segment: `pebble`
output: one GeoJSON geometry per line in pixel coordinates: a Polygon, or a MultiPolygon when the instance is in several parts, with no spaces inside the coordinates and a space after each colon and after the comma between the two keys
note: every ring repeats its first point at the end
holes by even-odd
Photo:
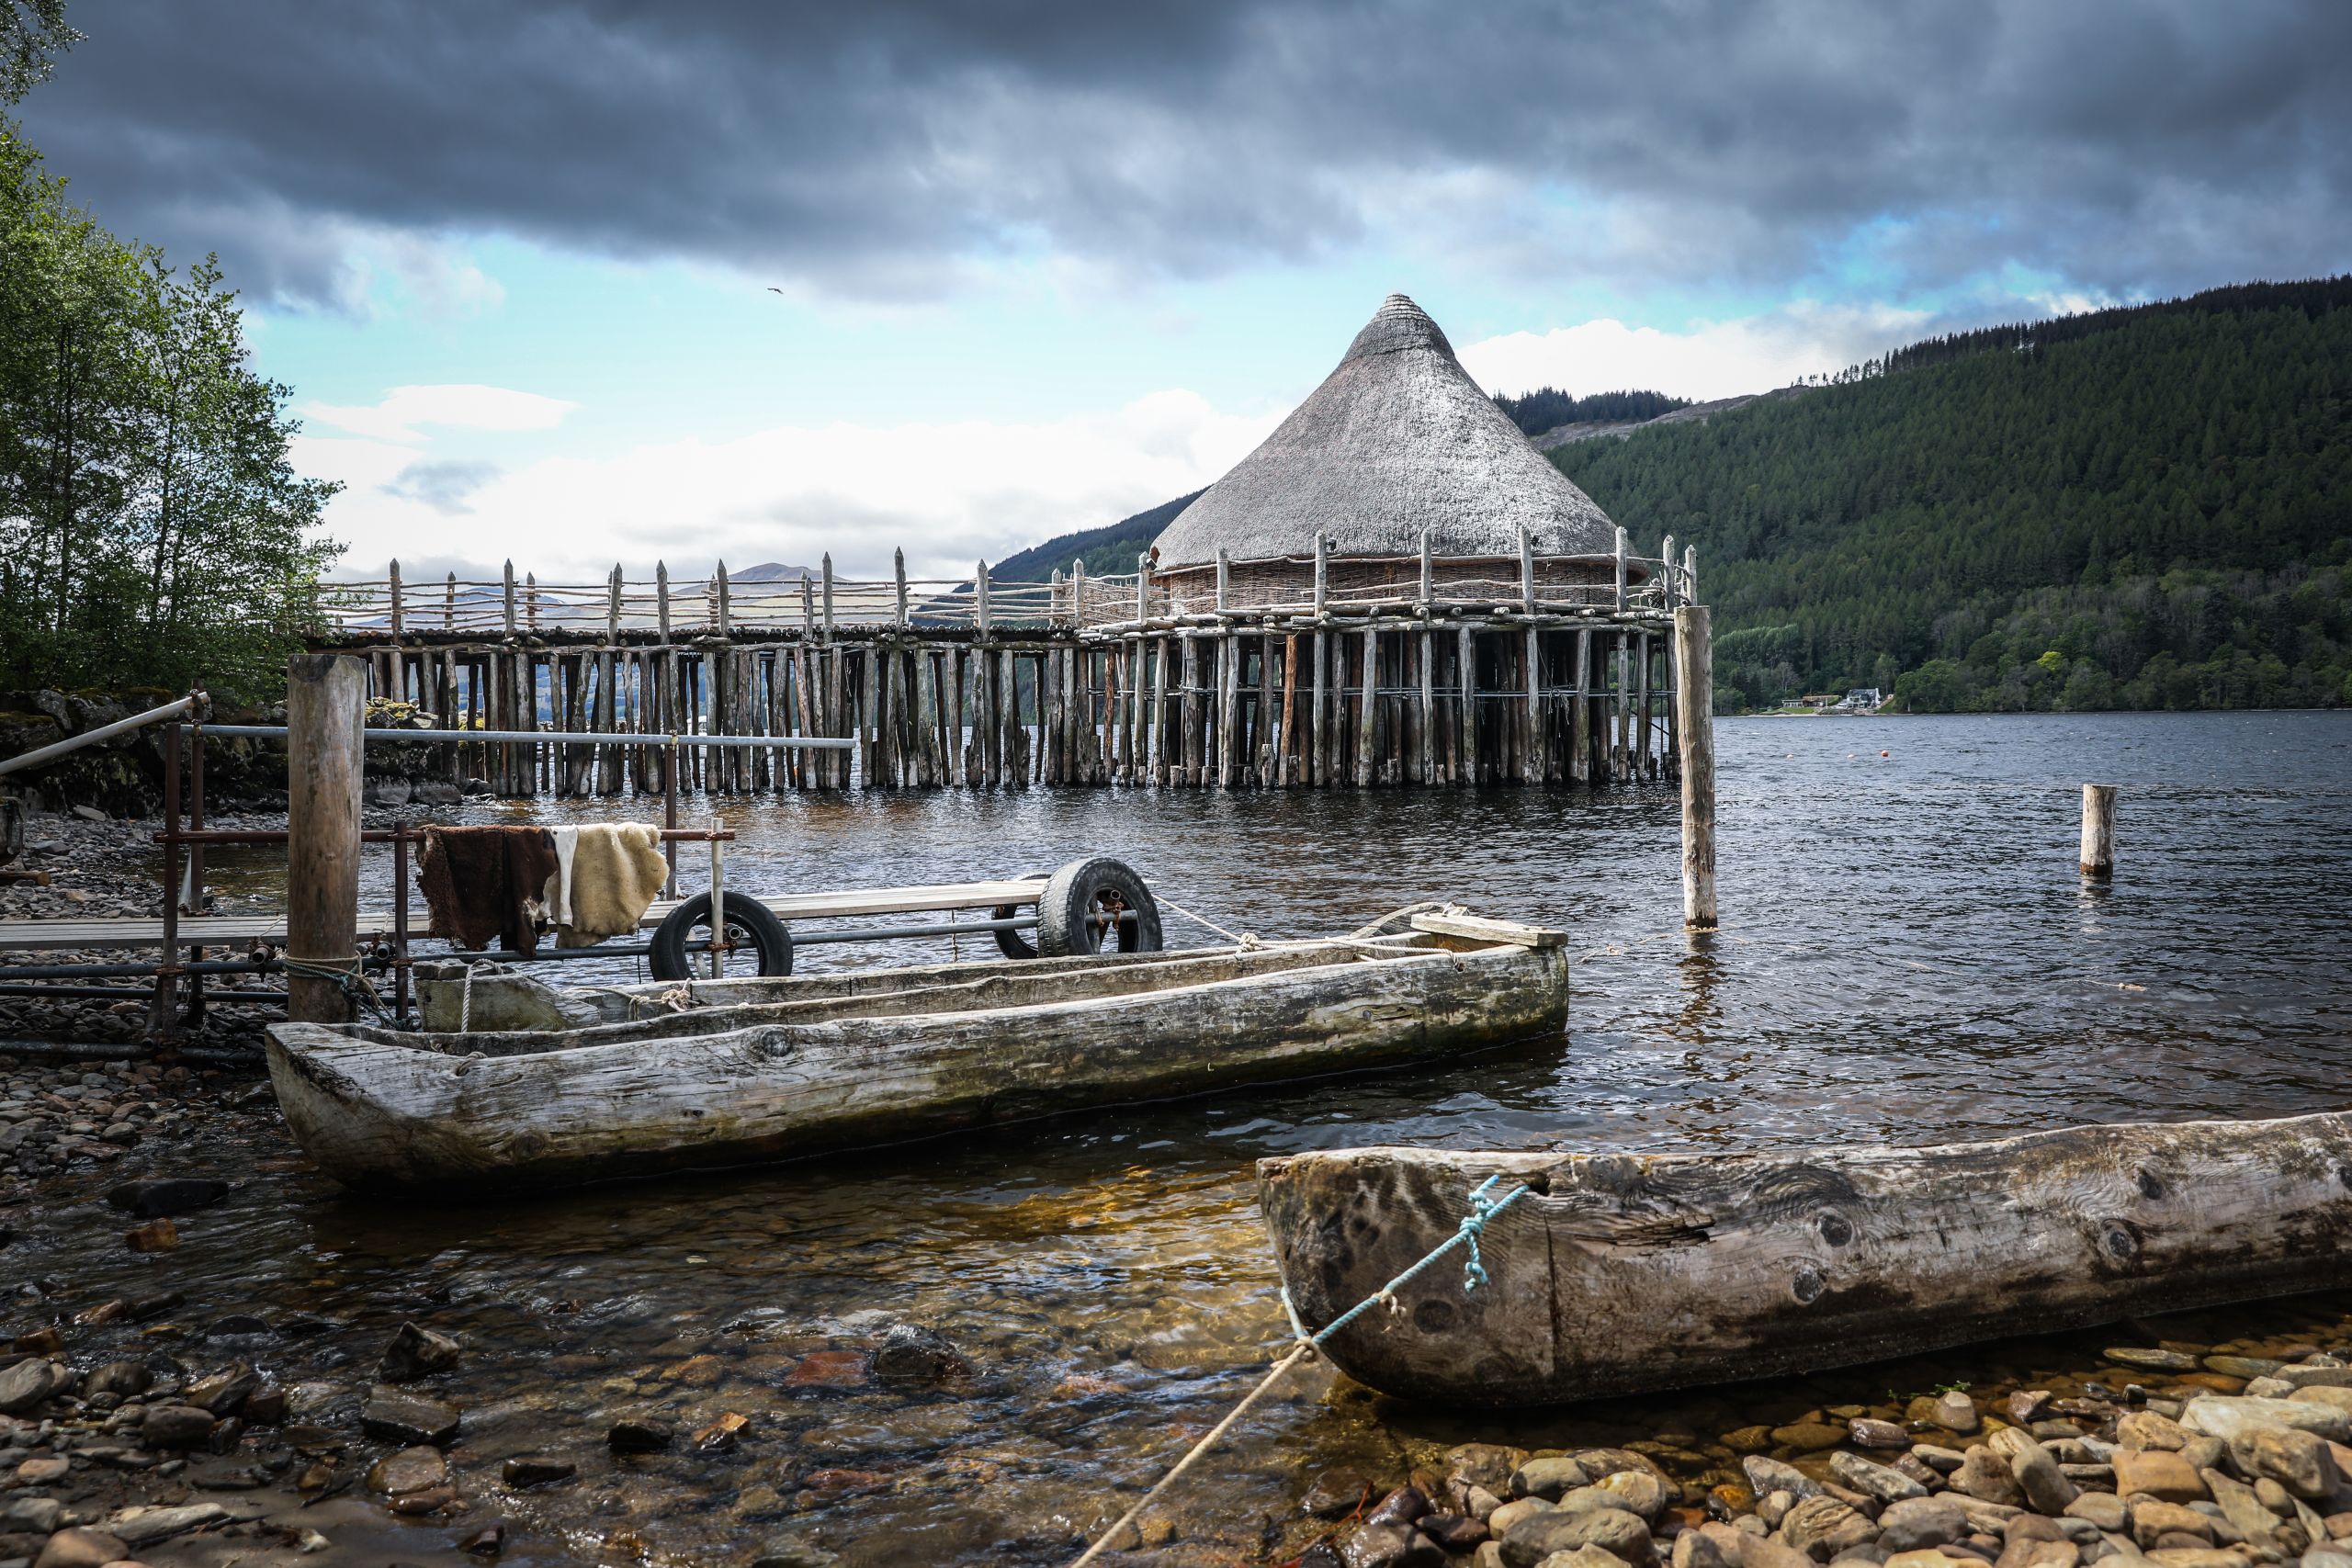
{"type": "Polygon", "coordinates": [[[388,1382],[413,1382],[457,1366],[462,1348],[454,1337],[424,1328],[413,1322],[404,1322],[385,1349],[379,1367],[379,1376],[388,1382]]]}
{"type": "Polygon", "coordinates": [[[371,1491],[390,1496],[419,1492],[442,1484],[449,1477],[446,1459],[439,1450],[425,1445],[401,1449],[381,1458],[368,1471],[365,1482],[371,1491]]]}
{"type": "Polygon", "coordinates": [[[672,1423],[658,1416],[642,1415],[622,1418],[612,1423],[607,1432],[607,1445],[615,1453],[634,1454],[656,1452],[667,1449],[675,1438],[675,1427],[672,1423]]]}
{"type": "Polygon", "coordinates": [[[502,1480],[507,1486],[519,1488],[546,1484],[571,1479],[577,1473],[576,1465],[571,1461],[546,1456],[516,1456],[505,1460],[502,1466],[502,1480]]]}
{"type": "Polygon", "coordinates": [[[2143,1371],[2194,1371],[2201,1366],[2200,1358],[2195,1354],[2169,1349],[2125,1347],[2105,1348],[2101,1353],[2104,1359],[2120,1365],[2143,1371]]]}
{"type": "Polygon", "coordinates": [[[388,1442],[405,1444],[445,1445],[455,1438],[460,1426],[460,1412],[452,1404],[385,1387],[376,1388],[361,1412],[361,1427],[368,1435],[388,1442]]]}

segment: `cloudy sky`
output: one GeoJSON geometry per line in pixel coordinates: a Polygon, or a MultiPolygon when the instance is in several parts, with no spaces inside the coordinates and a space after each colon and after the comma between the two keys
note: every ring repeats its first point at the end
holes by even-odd
{"type": "Polygon", "coordinates": [[[1645,386],[1699,398],[1778,386],[1936,330],[2352,265],[2352,6],[2327,0],[1960,0],[1932,5],[1722,0],[1526,4],[862,0],[838,6],[746,0],[80,1],[71,17],[88,36],[20,108],[28,133],[104,222],[188,258],[216,250],[246,295],[260,367],[296,388],[304,468],[347,483],[331,515],[356,570],[492,571],[505,556],[549,581],[598,578],[611,565],[808,562],[829,548],[845,573],[879,572],[900,543],[918,570],[948,571],[1142,508],[1215,479],[1318,380],[1387,290],[1414,294],[1490,389],[1645,386]]]}

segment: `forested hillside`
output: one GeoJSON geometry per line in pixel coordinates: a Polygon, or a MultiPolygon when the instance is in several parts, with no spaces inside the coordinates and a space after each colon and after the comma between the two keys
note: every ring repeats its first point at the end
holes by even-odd
{"type": "Polygon", "coordinates": [[[990,566],[990,578],[1014,581],[1044,581],[1057,570],[1068,573],[1073,560],[1082,558],[1089,575],[1133,574],[1138,557],[1179,513],[1203,492],[1196,491],[1104,526],[1060,536],[990,566]]]}
{"type": "Polygon", "coordinates": [[[1800,398],[1764,400],[1716,417],[1555,449],[1552,459],[1646,546],[1668,532],[1698,546],[1703,595],[1716,610],[1718,690],[1740,705],[1765,705],[1803,691],[1890,685],[1916,710],[2301,705],[2352,702],[2352,277],[2300,284],[2245,286],[2178,301],[1930,341],[1855,370],[1800,398]]]}

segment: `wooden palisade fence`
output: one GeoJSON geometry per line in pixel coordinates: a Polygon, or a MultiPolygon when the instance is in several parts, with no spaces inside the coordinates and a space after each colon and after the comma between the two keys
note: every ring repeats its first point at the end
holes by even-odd
{"type": "Polygon", "coordinates": [[[603,584],[548,586],[507,569],[501,581],[404,583],[395,561],[382,581],[329,584],[321,646],[367,654],[374,695],[413,703],[450,728],[609,733],[611,744],[453,743],[442,748],[442,766],[508,795],[661,790],[671,733],[853,737],[853,750],[692,750],[681,755],[681,786],[721,791],[1140,784],[1232,788],[1603,784],[1677,776],[1673,611],[1697,602],[1692,555],[1629,556],[1621,530],[1613,582],[1563,587],[1523,548],[1516,574],[1465,578],[1462,562],[1393,563],[1406,586],[1333,587],[1324,550],[1298,563],[1301,590],[1235,602],[1221,561],[1214,603],[1180,597],[1142,561],[1135,575],[1089,578],[1080,567],[1046,583],[998,581],[983,564],[962,581],[909,581],[902,558],[889,581],[809,577],[731,582],[723,564],[708,581],[630,582],[616,566],[603,584]]]}

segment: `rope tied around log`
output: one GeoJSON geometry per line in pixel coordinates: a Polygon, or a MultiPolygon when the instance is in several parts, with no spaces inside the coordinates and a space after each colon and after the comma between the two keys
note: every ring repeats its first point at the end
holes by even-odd
{"type": "Polygon", "coordinates": [[[344,962],[306,960],[287,955],[278,960],[287,973],[333,982],[356,1007],[372,1014],[382,1027],[405,1028],[361,970],[362,957],[356,954],[344,962]]]}
{"type": "Polygon", "coordinates": [[[1376,1304],[1386,1304],[1393,1313],[1401,1308],[1395,1292],[1457,1247],[1467,1245],[1470,1256],[1464,1270],[1464,1292],[1474,1291],[1488,1280],[1478,1253],[1478,1239],[1489,1223],[1532,1189],[1522,1183],[1498,1198],[1487,1196],[1502,1177],[1489,1177],[1469,1194],[1470,1210],[1451,1236],[1320,1330],[1310,1333],[1299,1318],[1286,1287],[1280,1298],[1295,1337],[1292,1346],[1235,1407],[1179,1459],[1161,1479],[1089,1545],[1069,1568],[1086,1568],[1202,1457],[1212,1450],[1252,1406],[1293,1367],[1316,1357],[1324,1342],[1376,1304]]]}

